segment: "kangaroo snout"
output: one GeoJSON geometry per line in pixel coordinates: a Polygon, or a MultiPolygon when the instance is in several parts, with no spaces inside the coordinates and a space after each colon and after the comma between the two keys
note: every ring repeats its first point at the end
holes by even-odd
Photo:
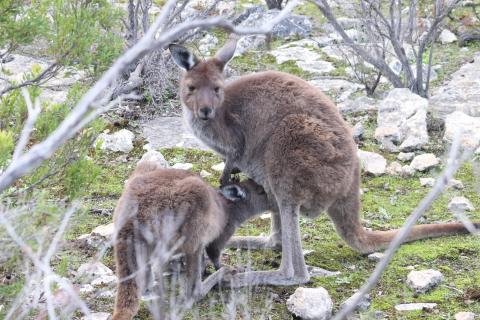
{"type": "Polygon", "coordinates": [[[201,107],[198,112],[198,115],[200,119],[205,120],[212,119],[214,116],[214,109],[210,107],[201,107]]]}

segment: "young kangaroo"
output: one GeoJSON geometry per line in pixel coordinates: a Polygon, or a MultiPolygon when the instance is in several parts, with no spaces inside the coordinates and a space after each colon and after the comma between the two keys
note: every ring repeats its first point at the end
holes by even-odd
{"type": "MultiPolygon", "coordinates": [[[[115,235],[114,250],[117,273],[119,280],[113,320],[132,319],[138,310],[140,296],[148,284],[150,273],[151,260],[160,258],[160,268],[166,261],[161,258],[165,251],[177,251],[185,254],[186,270],[184,293],[188,301],[202,297],[222,278],[226,270],[220,267],[220,253],[237,226],[250,217],[269,209],[267,196],[263,189],[252,180],[243,181],[236,185],[229,185],[222,188],[221,193],[215,190],[198,176],[188,171],[162,168],[158,163],[147,159],[142,159],[129,179],[114,212],[115,235]],[[219,270],[202,282],[201,277],[201,261],[206,244],[208,247],[208,253],[215,265],[219,270]]],[[[160,295],[163,290],[162,281],[159,281],[160,295]]]]}
{"type": "MultiPolygon", "coordinates": [[[[277,247],[281,244],[282,258],[279,270],[270,272],[253,272],[236,274],[233,278],[237,286],[252,284],[290,285],[307,282],[309,277],[302,252],[298,217],[300,213],[310,217],[316,217],[323,211],[327,211],[339,234],[352,248],[362,253],[367,253],[386,248],[398,231],[369,231],[363,228],[360,221],[360,168],[356,147],[349,128],[330,99],[319,90],[300,78],[286,73],[267,71],[244,76],[225,84],[223,69],[234,53],[236,46],[236,38],[232,36],[215,57],[202,61],[182,46],[172,44],[169,48],[175,62],[184,70],[179,89],[184,112],[184,117],[195,135],[215,151],[225,158],[225,169],[221,182],[228,181],[231,169],[237,168],[263,186],[270,198],[276,201],[279,213],[272,213],[272,233],[269,238],[251,237],[235,237],[231,242],[234,246],[247,247],[277,247]]],[[[415,226],[407,241],[467,232],[461,223],[415,226]]]]}

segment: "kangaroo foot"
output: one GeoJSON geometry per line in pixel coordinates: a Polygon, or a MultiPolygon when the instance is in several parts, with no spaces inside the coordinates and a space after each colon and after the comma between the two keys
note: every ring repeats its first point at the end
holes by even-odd
{"type": "Polygon", "coordinates": [[[302,284],[309,282],[310,278],[309,274],[288,276],[286,273],[281,270],[277,270],[275,271],[256,271],[240,273],[231,276],[228,282],[226,280],[224,284],[226,287],[235,288],[247,286],[263,285],[286,286],[302,284]]]}
{"type": "Polygon", "coordinates": [[[230,239],[227,246],[232,248],[253,249],[266,249],[281,250],[281,239],[277,239],[277,237],[269,236],[271,237],[253,236],[235,236],[230,239]]]}

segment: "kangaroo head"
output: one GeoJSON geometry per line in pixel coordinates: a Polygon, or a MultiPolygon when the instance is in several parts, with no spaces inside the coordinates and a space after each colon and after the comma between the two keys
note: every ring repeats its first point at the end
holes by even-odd
{"type": "Polygon", "coordinates": [[[245,211],[244,213],[251,215],[255,215],[265,211],[271,209],[267,194],[261,185],[257,184],[254,180],[248,179],[241,182],[224,186],[221,188],[221,192],[225,198],[231,201],[235,202],[236,206],[242,209],[241,211],[245,211]]]}
{"type": "Polygon", "coordinates": [[[215,57],[205,60],[201,60],[184,47],[176,44],[171,44],[169,47],[172,57],[176,64],[184,70],[180,85],[180,97],[182,104],[192,112],[193,116],[202,120],[214,119],[215,115],[215,110],[222,105],[224,98],[224,77],[223,72],[224,68],[235,52],[237,38],[232,35],[225,45],[218,52],[215,57]]]}

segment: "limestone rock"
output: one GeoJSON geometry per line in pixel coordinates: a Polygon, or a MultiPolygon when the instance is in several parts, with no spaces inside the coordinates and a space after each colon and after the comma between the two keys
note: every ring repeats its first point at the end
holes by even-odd
{"type": "Polygon", "coordinates": [[[400,174],[400,176],[405,177],[410,177],[414,175],[415,174],[415,170],[412,166],[408,165],[406,165],[402,167],[400,174]]]}
{"type": "Polygon", "coordinates": [[[433,309],[438,305],[435,303],[409,303],[407,304],[400,304],[395,306],[396,311],[403,312],[414,311],[425,310],[429,310],[433,309]]]}
{"type": "Polygon", "coordinates": [[[428,187],[433,187],[433,186],[435,183],[435,179],[433,178],[420,178],[420,182],[421,186],[428,187]]]}
{"type": "Polygon", "coordinates": [[[428,106],[428,100],[412,93],[412,92],[405,88],[394,88],[388,95],[378,106],[377,122],[378,126],[375,133],[375,137],[380,143],[384,140],[389,140],[398,146],[401,151],[410,151],[419,149],[428,142],[428,138],[426,120],[426,113],[428,106]]]}
{"type": "Polygon", "coordinates": [[[475,210],[475,209],[470,201],[466,198],[462,196],[456,196],[450,201],[448,205],[448,209],[453,212],[458,212],[471,211],[475,210]]]}
{"type": "Polygon", "coordinates": [[[443,277],[442,273],[436,270],[430,269],[425,270],[417,271],[412,271],[408,274],[407,279],[407,285],[418,293],[424,293],[437,285],[442,281],[443,281],[443,277]]]}
{"type": "Polygon", "coordinates": [[[171,168],[176,169],[186,170],[190,170],[193,166],[193,164],[191,163],[178,163],[174,164],[171,168]]]}
{"type": "Polygon", "coordinates": [[[357,122],[353,128],[352,132],[353,136],[354,139],[359,140],[362,138],[365,131],[363,124],[360,122],[357,122]]]}
{"type": "Polygon", "coordinates": [[[387,174],[392,175],[400,175],[402,172],[402,165],[399,163],[395,161],[394,161],[390,163],[386,169],[387,174]]]}
{"type": "Polygon", "coordinates": [[[410,165],[413,168],[417,171],[422,171],[422,172],[432,168],[438,165],[439,164],[439,160],[438,159],[434,154],[430,153],[425,153],[427,154],[423,154],[415,156],[410,165]]]}
{"type": "Polygon", "coordinates": [[[416,153],[411,152],[403,153],[405,152],[400,152],[397,157],[397,159],[404,162],[409,161],[410,161],[414,158],[415,154],[416,153]]]}
{"type": "Polygon", "coordinates": [[[96,141],[95,145],[100,142],[100,148],[104,150],[108,150],[110,151],[128,153],[133,149],[133,144],[134,134],[130,131],[126,129],[122,129],[112,134],[104,133],[100,134],[96,141]]]}
{"type": "Polygon", "coordinates": [[[383,175],[386,171],[386,166],[387,162],[385,158],[377,153],[360,150],[358,150],[358,155],[362,164],[363,168],[366,173],[371,174],[375,176],[383,175]]]}
{"type": "Polygon", "coordinates": [[[300,46],[294,46],[291,44],[287,44],[270,52],[275,58],[278,65],[287,61],[295,61],[298,67],[308,72],[320,74],[327,73],[334,70],[333,64],[329,62],[321,60],[321,56],[316,52],[306,47],[300,46]]]}
{"type": "Polygon", "coordinates": [[[200,175],[203,179],[204,178],[208,177],[212,175],[211,173],[205,170],[201,170],[200,175]]]}
{"type": "Polygon", "coordinates": [[[452,43],[457,41],[457,39],[456,35],[449,30],[448,29],[444,29],[440,34],[439,37],[439,41],[443,44],[445,44],[452,43]]]}
{"type": "Polygon", "coordinates": [[[289,298],[286,303],[289,311],[299,317],[306,320],[325,320],[330,318],[333,306],[332,301],[327,291],[323,287],[313,288],[298,287],[295,291],[289,298]]]}
{"type": "Polygon", "coordinates": [[[455,111],[447,116],[445,120],[445,131],[443,139],[448,142],[452,142],[457,132],[462,136],[460,137],[461,141],[462,147],[467,149],[471,149],[478,145],[480,138],[480,117],[473,117],[466,114],[460,111],[455,111]]]}
{"type": "MultiPolygon", "coordinates": [[[[480,80],[479,76],[480,72],[480,52],[476,52],[473,62],[464,64],[460,69],[451,75],[451,80],[434,90],[429,100],[429,104],[433,117],[439,119],[445,119],[446,116],[455,111],[460,111],[473,117],[480,117],[480,80]]],[[[474,132],[473,127],[471,132],[474,132]]]]}
{"type": "Polygon", "coordinates": [[[223,171],[225,167],[225,163],[223,162],[216,164],[211,166],[211,169],[218,172],[223,172],[223,171]]]}
{"type": "Polygon", "coordinates": [[[105,312],[94,312],[96,313],[91,313],[89,318],[87,316],[80,318],[83,320],[107,320],[111,319],[110,314],[105,312]]]}
{"type": "Polygon", "coordinates": [[[87,279],[85,280],[90,281],[96,278],[106,276],[113,276],[113,271],[106,266],[100,262],[88,262],[90,263],[85,263],[81,265],[77,271],[77,277],[87,279]]]}
{"type": "Polygon", "coordinates": [[[345,100],[345,101],[338,104],[339,111],[344,114],[347,114],[359,112],[373,111],[377,110],[376,100],[366,96],[362,96],[352,100],[345,100]]]}
{"type": "Polygon", "coordinates": [[[460,190],[464,188],[462,181],[455,179],[451,179],[448,184],[448,187],[451,188],[455,189],[460,190]]]}
{"type": "Polygon", "coordinates": [[[160,152],[154,150],[150,150],[143,154],[143,155],[139,162],[143,161],[147,161],[156,163],[159,168],[168,168],[169,166],[168,162],[166,161],[164,157],[160,152]]]}
{"type": "Polygon", "coordinates": [[[455,320],[474,320],[475,318],[475,314],[472,312],[459,312],[455,314],[455,320]]]}
{"type": "Polygon", "coordinates": [[[385,254],[381,252],[375,252],[368,255],[368,260],[373,261],[380,261],[383,257],[385,254]]]}
{"type": "Polygon", "coordinates": [[[316,87],[325,92],[330,92],[335,94],[339,98],[335,99],[339,102],[345,101],[350,95],[362,89],[362,85],[342,79],[315,79],[308,82],[316,87]]]}

